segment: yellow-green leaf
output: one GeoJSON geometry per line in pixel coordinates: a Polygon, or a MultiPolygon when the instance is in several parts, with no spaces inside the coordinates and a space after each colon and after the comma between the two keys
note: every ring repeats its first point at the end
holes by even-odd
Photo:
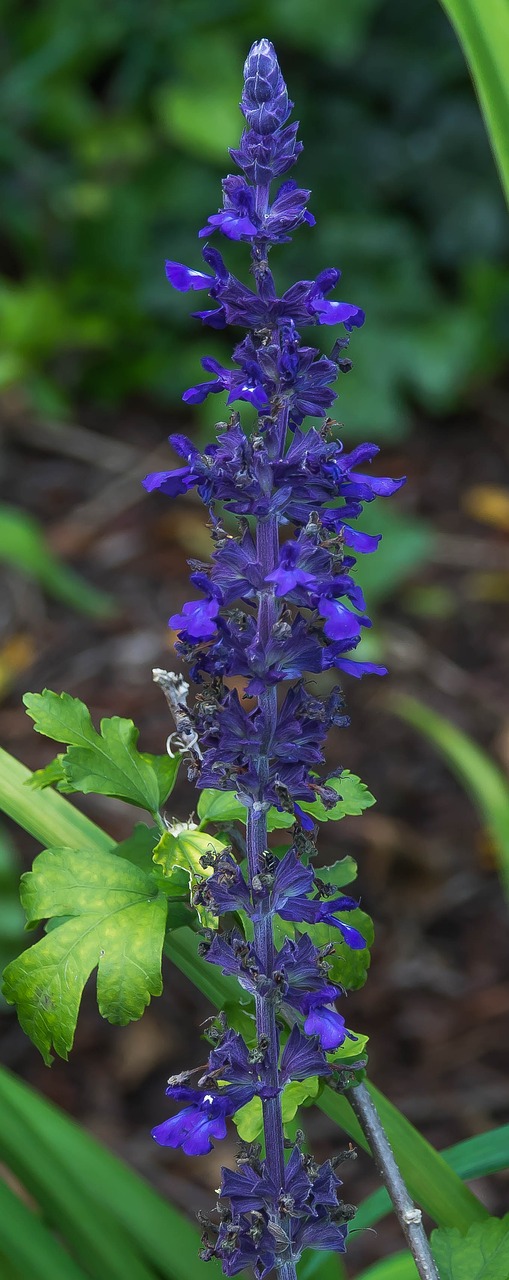
{"type": "Polygon", "coordinates": [[[4,993],[8,1002],[16,1004],[22,1027],[38,1047],[47,1064],[51,1062],[51,1047],[65,1059],[72,1045],[83,988],[92,971],[97,967],[97,995],[100,1014],[111,1022],[123,1025],[141,1016],[152,995],[161,994],[161,956],[166,924],[167,903],[152,877],[121,857],[66,848],[45,851],[36,858],[33,871],[22,877],[21,898],[29,923],[56,918],[60,921],[48,934],[9,965],[4,973],[4,993]]]}

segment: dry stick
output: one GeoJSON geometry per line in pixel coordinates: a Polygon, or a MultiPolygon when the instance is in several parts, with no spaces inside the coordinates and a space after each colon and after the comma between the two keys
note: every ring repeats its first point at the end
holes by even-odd
{"type": "Polygon", "coordinates": [[[375,1163],[388,1191],[396,1213],[414,1259],[418,1274],[421,1280],[440,1280],[439,1276],[422,1223],[422,1213],[414,1204],[408,1192],[378,1113],[366,1085],[362,1084],[348,1090],[346,1096],[368,1140],[375,1163]]]}

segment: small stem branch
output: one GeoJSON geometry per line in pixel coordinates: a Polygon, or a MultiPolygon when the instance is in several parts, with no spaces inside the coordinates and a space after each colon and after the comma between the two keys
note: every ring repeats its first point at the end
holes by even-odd
{"type": "Polygon", "coordinates": [[[439,1276],[422,1223],[422,1213],[414,1204],[408,1192],[380,1118],[366,1085],[362,1084],[348,1090],[346,1095],[368,1140],[374,1160],[392,1201],[396,1215],[406,1238],[421,1280],[440,1280],[439,1276]]]}

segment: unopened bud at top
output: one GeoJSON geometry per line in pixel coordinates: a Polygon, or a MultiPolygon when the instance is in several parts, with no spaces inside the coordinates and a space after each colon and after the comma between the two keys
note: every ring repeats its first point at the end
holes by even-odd
{"type": "Polygon", "coordinates": [[[249,126],[260,134],[271,134],[286,121],[293,104],[289,103],[287,90],[272,43],[265,38],[254,43],[246,59],[244,67],[244,85],[241,104],[241,108],[249,126]]]}

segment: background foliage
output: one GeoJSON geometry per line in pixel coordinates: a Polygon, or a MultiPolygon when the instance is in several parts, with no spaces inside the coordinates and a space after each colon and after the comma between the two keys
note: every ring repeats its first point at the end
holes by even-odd
{"type": "MultiPolygon", "coordinates": [[[[313,206],[319,224],[283,255],[281,283],[334,262],[344,267],[345,293],[365,306],[370,321],[354,353],[357,375],[342,386],[342,405],[349,432],[360,434],[375,423],[378,436],[395,437],[405,429],[408,398],[436,410],[454,407],[500,364],[509,334],[509,267],[506,217],[484,129],[458,42],[439,6],[429,0],[316,0],[217,1],[183,0],[139,6],[138,0],[83,0],[78,6],[51,0],[33,10],[7,0],[0,95],[3,229],[1,248],[0,320],[5,344],[0,364],[0,383],[21,388],[41,412],[63,412],[76,400],[114,405],[136,392],[166,403],[178,402],[187,377],[194,377],[204,338],[187,319],[188,304],[168,289],[162,267],[164,257],[199,257],[193,233],[216,207],[227,147],[238,141],[240,69],[248,44],[264,30],[275,42],[299,112],[306,151],[300,167],[300,180],[314,188],[313,206]]],[[[210,352],[222,352],[218,335],[211,335],[210,352]]]]}

